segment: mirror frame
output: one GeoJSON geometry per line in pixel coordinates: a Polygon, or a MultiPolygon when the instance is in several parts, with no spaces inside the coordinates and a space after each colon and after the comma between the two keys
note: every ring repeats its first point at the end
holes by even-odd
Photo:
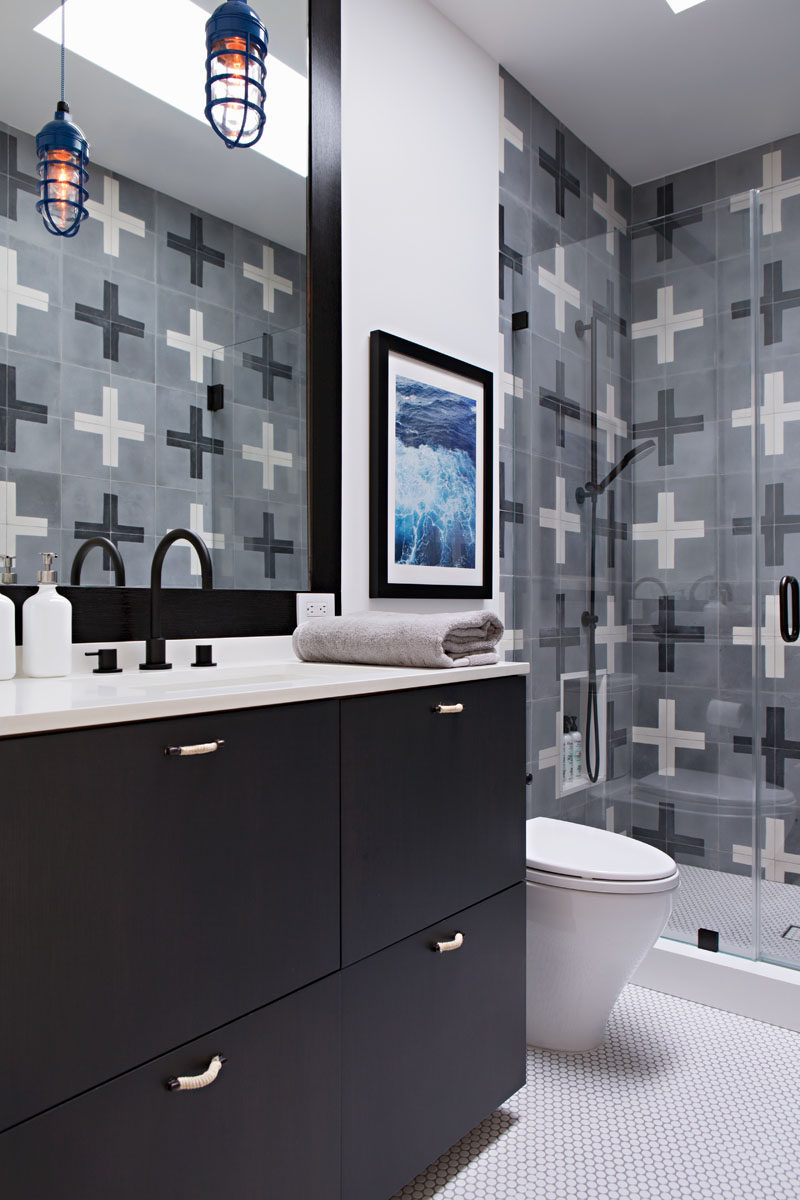
{"type": "MultiPolygon", "coordinates": [[[[308,0],[309,50],[309,170],[307,188],[307,372],[309,591],[334,592],[339,612],[341,576],[341,170],[341,0],[308,0]]],[[[165,587],[162,594],[162,625],[166,638],[202,638],[290,634],[296,626],[296,591],[225,589],[207,591],[165,587]]],[[[73,605],[73,643],[143,640],[149,635],[149,588],[58,587],[73,605]]],[[[18,585],[0,589],[17,604],[17,643],[21,644],[21,608],[36,587],[18,585]]]]}

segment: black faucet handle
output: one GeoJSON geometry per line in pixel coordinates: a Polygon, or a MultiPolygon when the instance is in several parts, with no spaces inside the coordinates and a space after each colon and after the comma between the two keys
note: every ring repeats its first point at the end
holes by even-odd
{"type": "Polygon", "coordinates": [[[217,665],[213,660],[213,647],[209,644],[196,644],[195,649],[195,661],[190,665],[193,667],[214,667],[217,665]]]}
{"type": "Polygon", "coordinates": [[[152,637],[145,640],[146,654],[145,662],[139,665],[139,670],[163,670],[172,668],[172,664],[166,661],[166,639],[161,637],[152,637]]]}
{"type": "Polygon", "coordinates": [[[98,659],[98,665],[92,672],[96,674],[121,673],[122,669],[117,664],[117,648],[107,648],[91,652],[85,652],[85,657],[92,657],[96,656],[98,659]]]}

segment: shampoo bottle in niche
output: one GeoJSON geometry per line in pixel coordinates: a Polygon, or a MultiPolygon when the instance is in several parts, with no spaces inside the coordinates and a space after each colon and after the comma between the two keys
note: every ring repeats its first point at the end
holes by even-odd
{"type": "Polygon", "coordinates": [[[46,551],[42,556],[44,568],[37,573],[38,591],[24,602],[22,615],[23,627],[23,672],[30,677],[55,677],[70,675],[72,655],[72,607],[68,600],[56,591],[57,572],[52,569],[52,564],[57,555],[46,551]]]}
{"type": "MultiPolygon", "coordinates": [[[[0,593],[0,680],[7,680],[14,677],[16,669],[15,607],[13,601],[0,593]]],[[[16,576],[13,572],[14,560],[12,556],[0,556],[0,584],[11,585],[16,583],[16,576]]]]}
{"type": "Polygon", "coordinates": [[[578,728],[578,723],[577,718],[572,718],[572,727],[573,779],[576,780],[583,778],[584,773],[583,764],[583,755],[582,736],[578,728]]]}

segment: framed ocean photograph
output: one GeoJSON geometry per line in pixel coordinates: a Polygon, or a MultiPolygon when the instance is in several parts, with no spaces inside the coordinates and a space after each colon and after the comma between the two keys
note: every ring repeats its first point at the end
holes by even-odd
{"type": "Polygon", "coordinates": [[[370,595],[374,597],[421,597],[484,598],[492,595],[492,415],[493,373],[382,331],[373,331],[370,338],[370,595]]]}

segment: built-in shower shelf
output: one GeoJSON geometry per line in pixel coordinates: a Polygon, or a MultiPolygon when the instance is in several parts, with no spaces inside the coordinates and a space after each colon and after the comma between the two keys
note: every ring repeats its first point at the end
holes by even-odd
{"type": "MultiPolygon", "coordinates": [[[[592,785],[585,768],[587,744],[588,671],[563,674],[560,679],[561,694],[559,711],[556,715],[556,743],[557,751],[556,774],[556,796],[560,798],[579,792],[592,785]],[[563,728],[565,715],[575,717],[582,740],[581,746],[584,768],[577,777],[565,782],[561,775],[561,767],[563,752],[563,728]]],[[[606,775],[607,670],[596,672],[597,686],[597,704],[600,754],[596,783],[605,782],[606,775]]]]}

